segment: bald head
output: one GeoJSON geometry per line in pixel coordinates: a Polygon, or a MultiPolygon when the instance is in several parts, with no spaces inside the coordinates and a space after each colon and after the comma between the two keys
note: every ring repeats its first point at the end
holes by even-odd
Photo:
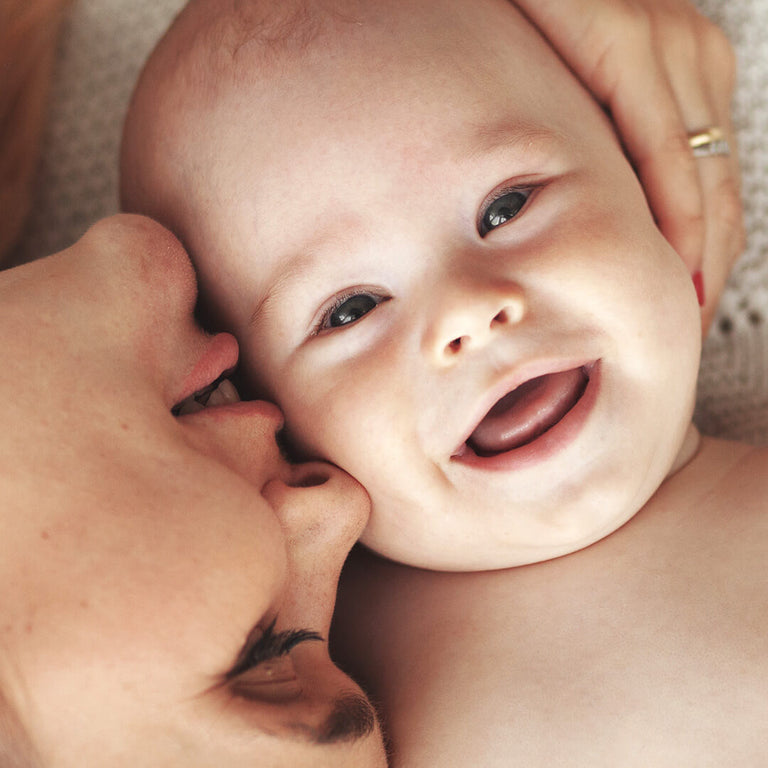
{"type": "Polygon", "coordinates": [[[121,206],[125,211],[150,215],[180,233],[183,229],[183,211],[189,209],[191,195],[199,204],[209,181],[201,173],[216,149],[216,136],[210,133],[217,102],[235,86],[253,86],[274,75],[281,64],[299,57],[328,30],[358,24],[359,0],[282,0],[280,4],[265,0],[191,0],[183,9],[149,57],[134,91],[124,126],[121,153],[121,206]]]}

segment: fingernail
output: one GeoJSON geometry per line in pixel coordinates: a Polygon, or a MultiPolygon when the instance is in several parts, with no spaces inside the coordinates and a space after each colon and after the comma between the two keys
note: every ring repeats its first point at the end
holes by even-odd
{"type": "Polygon", "coordinates": [[[703,307],[706,299],[703,275],[701,271],[697,271],[692,275],[692,279],[697,295],[699,305],[703,307]]]}

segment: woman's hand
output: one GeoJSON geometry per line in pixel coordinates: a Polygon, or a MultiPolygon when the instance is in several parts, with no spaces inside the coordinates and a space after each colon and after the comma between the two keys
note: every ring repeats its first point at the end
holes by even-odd
{"type": "Polygon", "coordinates": [[[731,267],[744,247],[743,213],[739,189],[739,173],[730,108],[735,78],[735,59],[732,48],[721,30],[697,11],[688,0],[515,0],[516,4],[534,22],[557,51],[610,113],[628,154],[634,164],[660,228],[693,274],[702,272],[706,298],[702,311],[703,329],[708,329],[731,267]],[[731,155],[694,158],[688,135],[713,126],[721,126],[732,149],[731,155]]]}

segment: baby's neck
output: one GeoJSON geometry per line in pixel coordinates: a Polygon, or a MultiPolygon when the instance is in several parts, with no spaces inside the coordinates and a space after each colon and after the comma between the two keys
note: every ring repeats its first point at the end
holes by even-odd
{"type": "Polygon", "coordinates": [[[679,452],[667,476],[667,479],[679,471],[695,458],[701,445],[701,437],[699,432],[695,425],[691,423],[688,428],[679,452]]]}

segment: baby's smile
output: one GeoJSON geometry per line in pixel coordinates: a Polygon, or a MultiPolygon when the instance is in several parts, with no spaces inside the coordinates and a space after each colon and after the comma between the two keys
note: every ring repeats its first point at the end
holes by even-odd
{"type": "Polygon", "coordinates": [[[526,445],[557,424],[582,396],[589,378],[582,366],[571,370],[543,375],[530,380],[517,387],[499,400],[483,419],[467,441],[467,445],[479,456],[491,456],[526,445]]]}
{"type": "MultiPolygon", "coordinates": [[[[555,370],[534,376],[514,387],[495,402],[451,458],[469,462],[474,466],[483,466],[484,461],[525,448],[526,460],[533,459],[536,454],[549,454],[551,446],[561,442],[556,432],[560,426],[570,426],[575,419],[568,418],[583,400],[591,381],[597,389],[596,376],[593,376],[597,361],[561,370],[555,370]]],[[[574,422],[568,433],[574,435],[578,425],[574,422]]],[[[588,407],[578,409],[586,416],[588,407]]],[[[594,401],[595,392],[591,392],[590,402],[594,401]]],[[[563,428],[563,442],[567,436],[563,428]]]]}

